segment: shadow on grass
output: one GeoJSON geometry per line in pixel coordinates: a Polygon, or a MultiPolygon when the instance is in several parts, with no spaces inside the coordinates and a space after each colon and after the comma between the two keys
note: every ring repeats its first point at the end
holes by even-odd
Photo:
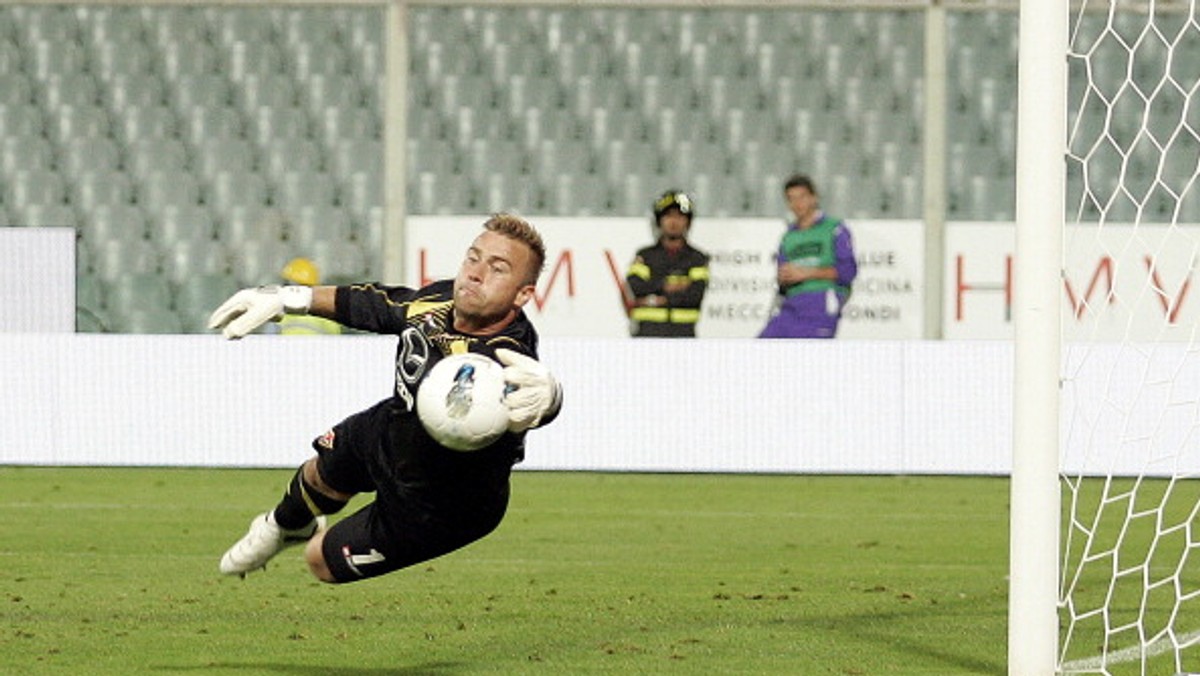
{"type": "Polygon", "coordinates": [[[437,662],[405,667],[336,667],[314,664],[254,663],[224,663],[218,662],[194,666],[166,665],[158,665],[151,668],[155,670],[174,673],[194,671],[207,672],[220,670],[237,671],[262,674],[267,673],[282,674],[288,676],[443,676],[454,672],[462,668],[463,664],[448,662],[437,662]]]}

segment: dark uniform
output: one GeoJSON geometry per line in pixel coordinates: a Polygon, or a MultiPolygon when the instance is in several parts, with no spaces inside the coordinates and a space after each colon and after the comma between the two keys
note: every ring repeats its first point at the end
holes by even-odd
{"type": "Polygon", "coordinates": [[[696,325],[700,318],[700,307],[708,282],[709,255],[685,243],[677,251],[670,251],[661,242],[639,250],[626,278],[629,290],[636,299],[652,295],[665,297],[666,302],[659,306],[639,305],[631,309],[629,317],[633,320],[632,335],[639,337],[695,337],[696,325]],[[691,281],[685,290],[665,294],[664,284],[675,277],[691,281]]]}
{"type": "Polygon", "coordinates": [[[537,359],[538,336],[523,311],[501,333],[478,337],[456,332],[452,326],[453,282],[445,279],[418,290],[369,284],[336,288],[336,321],[354,329],[399,336],[393,396],[360,413],[352,415],[314,441],[320,478],[331,488],[344,493],[376,492],[376,501],[334,525],[324,536],[323,557],[338,582],[380,575],[445,554],[483,537],[498,526],[507,508],[511,467],[523,458],[523,434],[507,432],[491,445],[475,452],[457,452],[441,446],[426,433],[415,412],[416,392],[423,377],[443,356],[470,351],[495,359],[496,348],[507,348],[537,359]]]}

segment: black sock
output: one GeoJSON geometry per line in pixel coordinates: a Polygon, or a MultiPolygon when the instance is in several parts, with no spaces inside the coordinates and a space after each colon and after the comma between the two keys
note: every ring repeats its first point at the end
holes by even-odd
{"type": "Polygon", "coordinates": [[[275,520],[278,525],[287,530],[295,530],[308,526],[317,515],[336,513],[348,503],[322,494],[304,480],[302,467],[295,474],[280,502],[274,510],[275,520]]]}

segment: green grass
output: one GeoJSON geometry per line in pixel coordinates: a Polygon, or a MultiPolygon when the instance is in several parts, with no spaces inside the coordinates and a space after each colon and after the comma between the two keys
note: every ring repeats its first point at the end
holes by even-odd
{"type": "Polygon", "coordinates": [[[380,675],[389,674],[997,674],[1005,672],[1008,481],[995,478],[665,475],[518,472],[509,517],[491,537],[453,555],[372,581],[337,587],[311,581],[297,550],[288,550],[266,571],[241,580],[216,574],[219,554],[243,532],[249,517],[275,503],[291,472],[271,470],[36,468],[0,467],[0,670],[7,673],[380,675]]]}

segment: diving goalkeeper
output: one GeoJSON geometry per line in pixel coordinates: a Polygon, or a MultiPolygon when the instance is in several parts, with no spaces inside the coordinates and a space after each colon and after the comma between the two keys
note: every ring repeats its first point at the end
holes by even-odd
{"type": "Polygon", "coordinates": [[[345,583],[378,576],[451,552],[494,531],[507,511],[511,467],[523,458],[525,432],[553,420],[561,406],[561,387],[537,358],[538,334],[521,307],[532,298],[546,255],[540,234],[522,218],[501,214],[490,217],[470,246],[455,278],[433,283],[419,290],[377,285],[264,287],[239,291],[213,313],[209,324],[230,339],[239,339],[265,323],[290,314],[307,313],[332,319],[352,328],[398,336],[393,396],[347,418],[312,442],[316,454],[299,468],[276,507],[252,519],[248,532],[221,557],[220,572],[240,576],[261,568],[286,546],[306,542],[305,558],[313,575],[324,582],[345,583]],[[415,396],[424,376],[443,356],[464,351],[477,352],[502,362],[508,385],[509,430],[489,446],[475,452],[457,452],[441,446],[429,436],[415,414],[415,396]],[[340,511],[355,494],[375,491],[376,500],[325,530],[323,517],[340,511]]]}

